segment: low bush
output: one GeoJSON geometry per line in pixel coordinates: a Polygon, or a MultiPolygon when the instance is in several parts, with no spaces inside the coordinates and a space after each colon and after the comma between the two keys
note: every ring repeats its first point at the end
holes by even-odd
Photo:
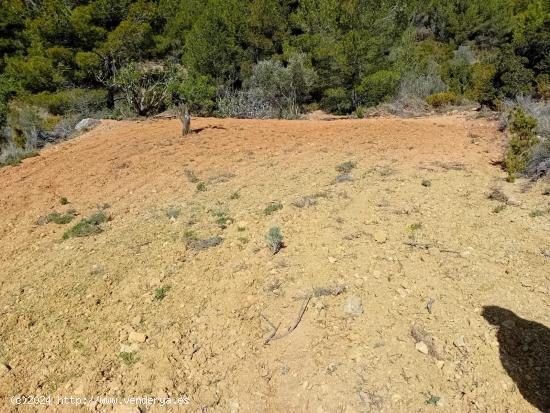
{"type": "Polygon", "coordinates": [[[460,99],[454,92],[450,91],[440,92],[426,97],[426,102],[431,106],[435,108],[439,108],[451,105],[456,105],[460,103],[460,99]]]}
{"type": "Polygon", "coordinates": [[[263,96],[260,90],[256,89],[249,89],[247,90],[226,90],[221,93],[217,100],[217,114],[222,117],[227,117],[247,119],[261,119],[274,118],[276,113],[274,109],[263,96]]]}
{"type": "Polygon", "coordinates": [[[16,146],[12,143],[5,147],[1,149],[0,154],[0,167],[5,166],[13,166],[17,165],[24,159],[32,157],[39,156],[39,152],[35,150],[28,150],[20,148],[16,146]]]}
{"type": "Polygon", "coordinates": [[[281,250],[284,246],[283,241],[283,236],[279,227],[271,227],[266,236],[266,240],[267,244],[271,251],[275,254],[281,250]]]}
{"type": "Polygon", "coordinates": [[[276,60],[269,60],[261,61],[252,68],[252,74],[250,78],[245,84],[243,89],[239,91],[225,91],[218,99],[218,113],[224,117],[253,118],[277,118],[294,119],[298,117],[316,79],[316,73],[307,62],[304,54],[295,54],[290,57],[286,66],[276,60]]]}
{"type": "Polygon", "coordinates": [[[282,209],[283,207],[283,205],[279,202],[272,202],[268,204],[264,210],[264,215],[269,216],[267,215],[271,215],[277,211],[282,209]]]}
{"type": "Polygon", "coordinates": [[[341,87],[337,88],[330,88],[324,91],[323,97],[320,103],[321,108],[326,111],[335,114],[341,115],[350,113],[352,109],[352,103],[350,93],[344,88],[341,87]]]}
{"type": "Polygon", "coordinates": [[[68,230],[62,235],[64,240],[74,237],[84,237],[96,234],[102,232],[101,224],[108,220],[108,216],[102,211],[98,211],[98,212],[94,214],[87,218],[82,219],[80,222],[68,230]]]}
{"type": "Polygon", "coordinates": [[[32,95],[28,95],[22,98],[23,101],[31,105],[43,108],[53,115],[64,115],[70,113],[76,113],[85,117],[102,110],[105,106],[107,96],[107,92],[102,89],[86,89],[76,88],[74,89],[69,89],[56,92],[43,92],[32,95]]]}
{"type": "Polygon", "coordinates": [[[472,65],[469,85],[465,92],[466,97],[485,105],[493,106],[497,96],[497,91],[494,86],[493,82],[496,71],[496,65],[479,62],[472,65]]]}
{"type": "Polygon", "coordinates": [[[512,110],[509,116],[508,130],[510,134],[510,137],[504,158],[504,165],[507,172],[509,181],[513,181],[517,176],[525,173],[532,156],[533,148],[540,142],[536,135],[535,130],[537,123],[536,119],[526,114],[522,108],[518,106],[512,110]]]}
{"type": "Polygon", "coordinates": [[[387,99],[394,97],[398,89],[400,81],[400,74],[395,72],[386,70],[382,70],[365,77],[357,89],[357,93],[359,100],[367,106],[375,106],[387,99]]]}
{"type": "Polygon", "coordinates": [[[439,75],[431,74],[412,77],[406,77],[401,80],[399,87],[399,91],[398,98],[424,98],[431,95],[448,90],[449,88],[441,78],[439,75]]]}

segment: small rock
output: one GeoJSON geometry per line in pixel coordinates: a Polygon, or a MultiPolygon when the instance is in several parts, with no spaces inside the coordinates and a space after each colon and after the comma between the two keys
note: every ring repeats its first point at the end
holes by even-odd
{"type": "Polygon", "coordinates": [[[1,377],[8,373],[11,369],[8,364],[0,363],[0,377],[1,377]]]}
{"type": "Polygon", "coordinates": [[[416,350],[426,355],[429,354],[429,349],[426,343],[422,341],[419,341],[415,346],[416,350]]]}
{"type": "Polygon", "coordinates": [[[378,243],[385,243],[387,240],[387,235],[384,231],[380,230],[378,230],[373,234],[374,240],[378,243]]]}
{"type": "Polygon", "coordinates": [[[461,348],[466,346],[464,339],[464,336],[458,336],[453,342],[453,344],[457,347],[461,348]]]}
{"type": "Polygon", "coordinates": [[[240,405],[238,401],[236,400],[229,400],[228,404],[230,413],[238,413],[240,410],[240,405]]]}
{"type": "Polygon", "coordinates": [[[442,369],[444,365],[444,361],[440,360],[439,359],[436,363],[436,364],[438,368],[438,369],[442,369]]]}
{"type": "Polygon", "coordinates": [[[121,344],[119,350],[122,353],[132,353],[136,351],[137,349],[135,345],[121,344]]]}
{"type": "Polygon", "coordinates": [[[132,320],[132,325],[139,325],[142,321],[142,316],[140,315],[136,315],[132,320]]]}
{"type": "Polygon", "coordinates": [[[128,336],[128,341],[132,343],[144,343],[148,337],[143,333],[133,331],[131,331],[128,336]]]}
{"type": "Polygon", "coordinates": [[[99,120],[91,118],[85,118],[76,124],[75,129],[75,130],[80,131],[86,131],[90,130],[99,124],[99,120]]]}
{"type": "Polygon", "coordinates": [[[334,257],[330,256],[328,257],[328,261],[332,264],[336,263],[337,260],[334,257]]]}
{"type": "Polygon", "coordinates": [[[103,273],[104,271],[104,267],[100,264],[95,264],[91,267],[90,272],[90,274],[93,275],[99,275],[103,273]]]}
{"type": "Polygon", "coordinates": [[[354,316],[358,316],[363,314],[363,309],[362,302],[360,298],[356,296],[350,296],[346,301],[344,305],[343,309],[346,314],[354,316]]]}

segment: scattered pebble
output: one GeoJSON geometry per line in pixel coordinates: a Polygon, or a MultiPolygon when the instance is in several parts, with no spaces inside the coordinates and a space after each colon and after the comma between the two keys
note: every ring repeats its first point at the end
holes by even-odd
{"type": "Polygon", "coordinates": [[[373,235],[374,239],[377,243],[385,243],[387,240],[387,233],[381,230],[377,230],[373,235]]]}
{"type": "Polygon", "coordinates": [[[95,264],[91,267],[90,272],[90,274],[93,275],[100,275],[104,272],[104,268],[103,265],[99,264],[95,264]]]}
{"type": "Polygon", "coordinates": [[[418,341],[415,346],[416,350],[426,355],[430,354],[429,353],[429,349],[426,343],[422,341],[418,341]]]}
{"type": "Polygon", "coordinates": [[[453,344],[457,347],[461,348],[466,346],[464,339],[464,336],[458,336],[453,342],[453,344]]]}
{"type": "Polygon", "coordinates": [[[346,301],[343,308],[344,312],[349,315],[356,316],[362,315],[364,310],[363,309],[361,298],[357,296],[350,296],[346,301]]]}

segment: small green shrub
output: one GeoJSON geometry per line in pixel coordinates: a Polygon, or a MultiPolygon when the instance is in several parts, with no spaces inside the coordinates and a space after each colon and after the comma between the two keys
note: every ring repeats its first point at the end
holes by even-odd
{"type": "Polygon", "coordinates": [[[240,198],[240,194],[239,191],[234,191],[230,196],[231,201],[232,200],[235,200],[240,198]]]}
{"type": "Polygon", "coordinates": [[[203,192],[207,190],[206,183],[202,181],[198,183],[197,182],[196,189],[199,192],[203,192]]]}
{"type": "Polygon", "coordinates": [[[230,222],[231,224],[231,219],[226,211],[220,210],[219,210],[211,212],[216,219],[216,222],[218,226],[222,229],[228,228],[227,227],[230,222]]]}
{"type": "Polygon", "coordinates": [[[160,301],[164,299],[171,288],[171,286],[165,285],[167,286],[162,286],[156,289],[154,295],[155,300],[156,300],[160,301]]]}
{"type": "Polygon", "coordinates": [[[119,356],[125,365],[130,366],[136,363],[138,359],[134,352],[121,352],[120,351],[119,356]]]}
{"type": "Polygon", "coordinates": [[[493,208],[493,213],[497,214],[505,210],[506,208],[506,204],[500,204],[493,208]]]}
{"type": "Polygon", "coordinates": [[[67,198],[63,196],[64,197],[60,197],[59,202],[62,205],[67,205],[69,202],[67,198]]]}
{"type": "Polygon", "coordinates": [[[277,211],[282,209],[283,207],[283,205],[279,202],[272,202],[268,204],[264,210],[264,215],[269,216],[267,215],[271,215],[277,211]]]}
{"type": "Polygon", "coordinates": [[[357,89],[357,93],[360,100],[363,103],[367,106],[374,106],[395,95],[399,86],[401,76],[396,72],[385,70],[381,70],[365,77],[357,89]]]}
{"type": "Polygon", "coordinates": [[[64,214],[62,214],[57,212],[53,212],[47,215],[44,220],[46,224],[52,222],[59,225],[64,225],[69,223],[75,218],[75,214],[72,210],[64,214]]]}
{"type": "Polygon", "coordinates": [[[108,216],[104,212],[100,211],[87,218],[82,219],[82,220],[63,234],[63,239],[68,239],[74,237],[84,237],[88,236],[102,232],[101,224],[108,220],[108,216]]]}
{"type": "Polygon", "coordinates": [[[336,168],[335,168],[337,172],[342,173],[348,174],[349,173],[356,167],[356,162],[350,161],[346,161],[336,166],[336,168]]]}
{"type": "Polygon", "coordinates": [[[358,106],[355,111],[355,114],[358,119],[363,119],[365,116],[365,108],[362,106],[358,106]]]}
{"type": "Polygon", "coordinates": [[[468,98],[486,105],[493,105],[495,100],[497,97],[497,91],[493,83],[496,72],[496,67],[494,64],[478,63],[474,63],[471,68],[471,77],[469,87],[466,89],[465,94],[468,98]]]}
{"type": "Polygon", "coordinates": [[[450,91],[440,92],[426,97],[426,102],[431,106],[435,108],[439,108],[450,105],[455,105],[460,103],[460,99],[454,92],[450,91]]]}
{"type": "Polygon", "coordinates": [[[531,154],[533,148],[539,141],[536,135],[535,131],[537,124],[536,119],[526,114],[524,110],[517,106],[511,111],[508,125],[508,129],[511,135],[504,157],[504,165],[507,172],[509,181],[514,181],[518,175],[525,173],[531,154]]]}
{"type": "Polygon", "coordinates": [[[283,236],[279,227],[271,227],[266,236],[266,241],[268,246],[273,253],[274,254],[278,253],[284,245],[283,242],[283,236]]]}

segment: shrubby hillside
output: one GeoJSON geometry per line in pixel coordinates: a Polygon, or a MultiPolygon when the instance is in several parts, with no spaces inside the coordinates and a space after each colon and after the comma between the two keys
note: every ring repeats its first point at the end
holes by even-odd
{"type": "Polygon", "coordinates": [[[194,114],[259,118],[272,117],[295,118],[301,111],[319,108],[337,114],[355,113],[360,118],[368,107],[390,102],[396,111],[411,107],[442,107],[470,102],[501,109],[506,99],[515,99],[518,95],[546,99],[550,94],[550,4],[543,0],[382,0],[188,0],[131,1],[127,0],[3,0],[0,12],[0,124],[10,126],[3,133],[4,146],[32,149],[67,135],[77,121],[86,116],[114,117],[150,116],[183,101],[194,114]]]}

